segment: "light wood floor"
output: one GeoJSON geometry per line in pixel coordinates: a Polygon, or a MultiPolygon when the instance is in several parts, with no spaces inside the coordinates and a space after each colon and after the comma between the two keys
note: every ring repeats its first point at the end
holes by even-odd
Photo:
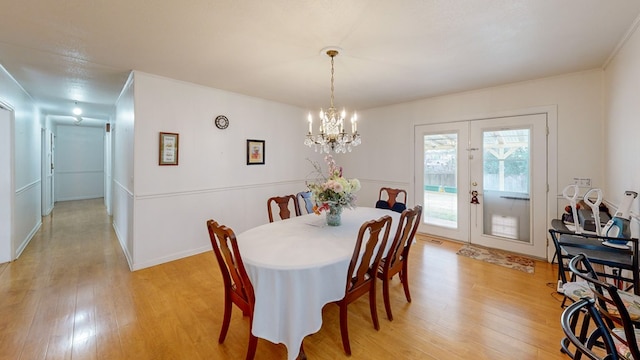
{"type": "MultiPolygon", "coordinates": [[[[235,307],[225,344],[217,343],[222,318],[223,288],[213,251],[131,273],[101,203],[103,199],[57,203],[53,214],[43,219],[43,226],[17,261],[0,265],[0,359],[244,359],[248,337],[248,321],[235,307]]],[[[421,237],[414,246],[410,258],[410,285],[414,302],[406,303],[397,277],[392,288],[393,323],[387,320],[380,290],[378,301],[381,330],[375,331],[370,321],[367,298],[362,298],[349,306],[349,322],[353,359],[566,359],[559,351],[559,340],[562,336],[559,319],[561,313],[559,297],[554,292],[555,266],[537,261],[534,275],[528,274],[456,255],[459,244],[447,242],[437,243],[421,237]]],[[[337,305],[325,305],[322,330],[305,338],[305,350],[309,359],[346,359],[342,349],[337,305]]],[[[286,347],[259,339],[256,359],[286,359],[286,347]]],[[[209,241],[204,221],[201,235],[209,241]]]]}

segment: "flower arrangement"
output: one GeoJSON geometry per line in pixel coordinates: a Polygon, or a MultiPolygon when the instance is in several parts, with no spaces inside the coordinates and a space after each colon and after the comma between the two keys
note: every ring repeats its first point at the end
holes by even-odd
{"type": "Polygon", "coordinates": [[[317,172],[324,180],[320,183],[308,183],[307,185],[312,193],[312,199],[316,205],[313,208],[314,212],[319,215],[323,211],[333,211],[332,208],[336,209],[340,212],[343,207],[351,208],[355,207],[357,198],[354,193],[360,190],[361,186],[358,179],[347,179],[342,176],[342,167],[337,166],[335,161],[331,155],[327,155],[324,159],[328,167],[328,176],[324,176],[320,167],[317,163],[311,162],[317,172]]]}

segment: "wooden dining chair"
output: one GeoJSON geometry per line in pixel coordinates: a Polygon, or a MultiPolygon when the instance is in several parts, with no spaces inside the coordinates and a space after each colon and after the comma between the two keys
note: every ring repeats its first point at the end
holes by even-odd
{"type": "Polygon", "coordinates": [[[376,208],[389,209],[400,213],[406,209],[407,193],[404,189],[397,189],[385,187],[382,187],[379,192],[379,198],[376,204],[376,208]]]}
{"type": "Polygon", "coordinates": [[[335,302],[340,308],[340,326],[341,334],[344,350],[347,355],[351,355],[351,351],[348,332],[347,315],[347,305],[367,293],[369,294],[370,311],[375,330],[379,330],[379,323],[377,315],[376,298],[376,272],[388,239],[392,219],[388,214],[379,219],[366,222],[360,227],[353,254],[348,268],[345,295],[341,300],[335,302]]]}
{"type": "Polygon", "coordinates": [[[404,290],[405,296],[408,302],[411,302],[408,278],[408,255],[420,222],[422,211],[422,206],[417,205],[412,209],[407,209],[403,211],[400,217],[395,236],[386,256],[382,259],[376,275],[382,280],[383,288],[383,296],[388,320],[393,320],[390,303],[389,286],[390,281],[395,274],[398,274],[404,290]]]}
{"type": "Polygon", "coordinates": [[[219,343],[223,343],[227,334],[231,319],[232,305],[235,304],[240,308],[245,316],[249,316],[249,342],[246,356],[246,360],[251,360],[254,358],[257,346],[257,338],[252,333],[253,315],[255,300],[253,287],[245,269],[237,244],[236,237],[233,230],[212,220],[207,220],[207,226],[212,246],[221,271],[224,284],[225,295],[224,304],[224,314],[222,328],[218,339],[219,343]]]}
{"type": "Polygon", "coordinates": [[[311,198],[311,191],[305,191],[303,192],[298,192],[296,195],[297,200],[296,204],[298,205],[300,214],[302,214],[302,209],[303,207],[306,212],[306,214],[310,214],[314,212],[313,209],[313,202],[311,198]],[[304,204],[304,206],[300,208],[300,204],[304,204]]]}
{"type": "Polygon", "coordinates": [[[300,210],[297,204],[297,200],[295,195],[291,194],[292,195],[278,196],[272,197],[268,199],[267,203],[269,222],[273,222],[274,220],[272,209],[274,203],[278,206],[279,210],[279,216],[281,220],[288,219],[291,217],[292,210],[296,217],[300,215],[300,210]]]}
{"type": "Polygon", "coordinates": [[[583,254],[579,254],[570,260],[568,266],[572,273],[578,277],[586,281],[591,291],[588,295],[593,297],[599,312],[602,316],[607,329],[614,340],[616,349],[621,358],[626,359],[640,359],[640,350],[638,346],[640,339],[640,329],[635,328],[640,320],[640,296],[627,292],[619,290],[615,285],[600,280],[589,259],[583,254]]]}

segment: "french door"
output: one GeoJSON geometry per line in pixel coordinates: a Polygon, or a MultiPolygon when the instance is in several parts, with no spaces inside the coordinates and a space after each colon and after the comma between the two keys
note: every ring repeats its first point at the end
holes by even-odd
{"type": "Polygon", "coordinates": [[[547,114],[534,114],[450,123],[416,126],[415,131],[415,204],[423,204],[423,216],[419,231],[456,240],[525,254],[542,258],[546,258],[547,156],[547,114]]]}

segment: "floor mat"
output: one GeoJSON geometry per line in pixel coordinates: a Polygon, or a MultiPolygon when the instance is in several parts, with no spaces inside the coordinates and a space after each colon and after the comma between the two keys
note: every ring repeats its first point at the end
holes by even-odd
{"type": "Polygon", "coordinates": [[[485,248],[467,244],[462,247],[457,253],[459,255],[475,259],[517,270],[532,274],[534,273],[534,268],[535,262],[531,259],[521,256],[498,250],[485,248]]]}

